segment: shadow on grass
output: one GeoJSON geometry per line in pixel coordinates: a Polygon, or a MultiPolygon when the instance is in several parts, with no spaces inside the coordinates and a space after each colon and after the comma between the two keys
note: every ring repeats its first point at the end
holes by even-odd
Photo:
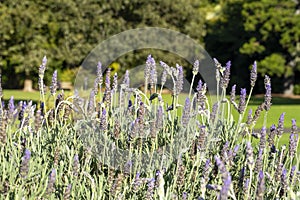
{"type": "MultiPolygon", "coordinates": [[[[296,98],[280,97],[272,97],[272,104],[275,105],[300,105],[300,98],[296,98]]],[[[250,99],[249,104],[252,105],[260,105],[263,101],[264,103],[264,97],[262,96],[254,96],[250,99]]]]}

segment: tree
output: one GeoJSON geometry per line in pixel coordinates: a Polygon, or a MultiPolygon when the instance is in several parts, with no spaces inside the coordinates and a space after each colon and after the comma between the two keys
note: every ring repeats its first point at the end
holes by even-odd
{"type": "Polygon", "coordinates": [[[246,31],[251,34],[247,42],[244,43],[240,49],[240,52],[255,58],[258,60],[258,72],[262,74],[270,74],[273,78],[283,80],[278,86],[283,85],[281,89],[287,94],[291,94],[293,90],[293,86],[295,83],[295,74],[299,73],[300,69],[300,9],[299,11],[300,2],[291,0],[256,0],[244,4],[242,13],[245,20],[244,25],[246,31]]]}
{"type": "MultiPolygon", "coordinates": [[[[52,0],[18,1],[0,1],[0,18],[1,22],[0,37],[0,64],[4,78],[4,87],[20,87],[25,76],[34,78],[34,82],[37,83],[36,77],[41,60],[45,54],[49,58],[48,73],[47,79],[50,80],[50,76],[55,69],[61,70],[67,68],[71,68],[78,67],[89,52],[99,43],[110,36],[129,29],[148,26],[156,26],[176,30],[186,34],[200,42],[205,34],[204,25],[204,15],[200,8],[202,5],[201,0],[167,0],[163,1],[157,0],[136,0],[130,1],[124,0],[120,1],[110,0],[95,0],[91,1],[83,0],[66,0],[58,1],[52,0]],[[8,79],[15,74],[19,74],[15,80],[8,79]]],[[[128,66],[141,59],[141,54],[136,53],[131,55],[128,66]]]]}
{"type": "Polygon", "coordinates": [[[220,62],[224,64],[229,60],[234,64],[231,68],[231,78],[233,83],[237,83],[239,87],[249,87],[249,78],[248,67],[253,60],[246,55],[241,54],[239,50],[242,44],[246,42],[249,35],[244,29],[243,22],[243,17],[241,11],[243,7],[244,0],[229,0],[227,1],[218,1],[216,2],[212,1],[211,7],[208,12],[206,24],[207,28],[207,33],[204,40],[206,49],[210,54],[213,57],[217,58],[220,62]]]}

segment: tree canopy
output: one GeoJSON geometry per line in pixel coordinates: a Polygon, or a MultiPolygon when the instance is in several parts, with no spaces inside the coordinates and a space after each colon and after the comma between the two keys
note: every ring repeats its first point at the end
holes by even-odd
{"type": "MultiPolygon", "coordinates": [[[[132,28],[149,27],[158,27],[171,29],[188,35],[204,46],[210,55],[217,58],[223,63],[231,60],[233,64],[232,68],[233,82],[237,82],[240,86],[245,87],[249,78],[248,71],[254,60],[258,61],[258,71],[261,77],[258,83],[262,84],[262,76],[268,73],[276,84],[274,92],[291,92],[293,84],[300,84],[295,77],[300,75],[300,66],[299,62],[300,46],[300,3],[296,0],[229,0],[225,1],[213,0],[166,0],[162,1],[158,0],[123,0],[119,1],[111,0],[95,0],[91,1],[83,0],[68,0],[56,1],[52,0],[22,1],[11,0],[13,1],[0,1],[0,18],[1,22],[0,37],[0,66],[2,70],[4,84],[5,88],[11,88],[20,87],[25,76],[30,77],[37,83],[36,76],[41,59],[45,54],[49,58],[48,75],[48,82],[54,69],[58,69],[59,73],[63,70],[69,72],[80,65],[85,57],[97,44],[113,35],[132,28]],[[13,81],[10,77],[16,77],[13,81]]],[[[121,66],[126,60],[127,66],[133,66],[146,58],[147,51],[132,52],[118,59],[121,66]]],[[[172,60],[169,54],[163,52],[156,57],[165,56],[163,60],[172,60]]],[[[189,70],[186,75],[191,76],[189,70]]]]}

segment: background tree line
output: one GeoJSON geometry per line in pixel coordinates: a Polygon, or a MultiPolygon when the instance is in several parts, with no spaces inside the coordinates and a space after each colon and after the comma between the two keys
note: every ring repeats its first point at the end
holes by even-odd
{"type": "MultiPolygon", "coordinates": [[[[300,66],[299,62],[300,50],[300,4],[298,0],[172,0],[124,0],[120,1],[110,0],[68,0],[56,1],[52,0],[20,1],[2,1],[0,3],[0,66],[2,70],[4,88],[21,88],[25,77],[33,79],[34,83],[37,84],[37,74],[41,59],[45,54],[49,58],[48,75],[48,82],[54,69],[58,69],[60,74],[66,74],[67,78],[81,63],[86,56],[97,44],[113,35],[129,29],[148,26],[168,28],[188,35],[203,45],[210,55],[217,58],[220,62],[224,63],[231,59],[233,64],[232,71],[234,81],[243,87],[248,87],[248,73],[250,65],[257,59],[261,77],[267,73],[273,78],[273,92],[292,92],[294,84],[299,84],[300,66]]],[[[117,61],[121,66],[133,66],[144,61],[147,55],[152,50],[141,50],[121,57],[117,61]]],[[[156,57],[165,61],[172,60],[176,63],[180,58],[158,51],[156,57]]],[[[188,69],[185,76],[192,76],[188,69]]],[[[124,67],[118,69],[124,72],[124,67]]],[[[186,61],[180,60],[181,64],[186,61]]],[[[257,89],[257,92],[264,92],[257,89]]]]}

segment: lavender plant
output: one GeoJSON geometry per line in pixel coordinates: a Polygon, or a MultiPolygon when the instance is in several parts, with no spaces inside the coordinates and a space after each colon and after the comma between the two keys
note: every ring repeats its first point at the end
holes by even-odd
{"type": "MultiPolygon", "coordinates": [[[[51,91],[55,103],[46,102],[47,96],[44,90],[44,78],[47,60],[45,56],[39,69],[39,84],[41,103],[35,105],[31,102],[25,102],[15,105],[13,98],[0,109],[0,158],[1,162],[0,173],[0,192],[5,199],[110,199],[170,199],[174,198],[195,199],[300,199],[299,153],[298,148],[299,139],[296,119],[292,123],[288,146],[279,146],[279,139],[284,134],[288,134],[284,129],[284,113],[279,117],[278,124],[270,127],[263,126],[260,131],[254,126],[260,116],[267,120],[267,111],[272,110],[271,81],[267,75],[265,79],[265,99],[254,112],[247,108],[257,77],[257,65],[255,61],[250,74],[250,90],[240,89],[240,98],[236,97],[237,85],[233,86],[229,97],[225,96],[230,80],[230,61],[223,67],[215,58],[217,84],[222,91],[217,92],[217,102],[210,103],[206,94],[208,87],[201,79],[195,91],[192,86],[183,101],[182,95],[184,80],[183,67],[179,65],[172,67],[163,62],[159,62],[162,69],[160,89],[157,85],[159,79],[158,66],[152,56],[147,56],[145,70],[145,91],[130,87],[130,71],[126,71],[123,81],[119,81],[116,73],[111,83],[109,68],[103,75],[101,62],[97,64],[96,79],[87,101],[77,94],[67,97],[56,86],[57,71],[53,75],[51,91]],[[171,102],[161,93],[168,79],[173,83],[171,102]],[[134,156],[121,160],[113,159],[125,151],[134,156]],[[154,165],[152,170],[141,170],[146,165],[154,165]],[[233,117],[232,112],[239,112],[238,120],[233,117]],[[154,163],[157,158],[167,158],[158,163],[154,163]],[[113,168],[112,161],[119,167],[113,168]],[[78,119],[80,112],[84,117],[78,119]],[[177,157],[168,156],[165,152],[177,157]]],[[[198,72],[199,62],[196,60],[193,66],[193,81],[198,72]]]]}

